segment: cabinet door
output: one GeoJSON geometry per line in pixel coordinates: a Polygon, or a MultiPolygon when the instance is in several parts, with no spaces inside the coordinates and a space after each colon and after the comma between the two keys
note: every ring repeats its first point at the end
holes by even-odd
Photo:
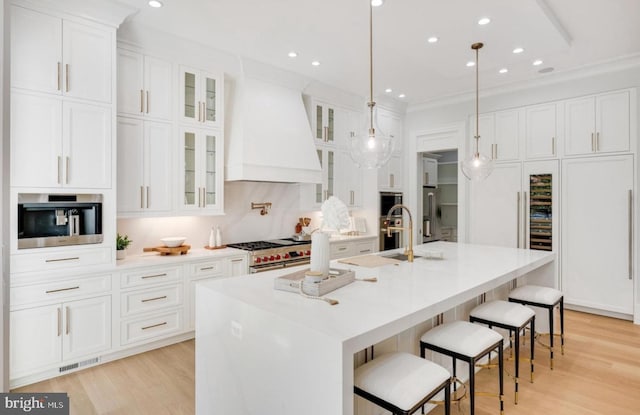
{"type": "Polygon", "coordinates": [[[314,119],[314,137],[321,142],[325,144],[333,144],[335,140],[336,129],[335,121],[336,123],[336,111],[334,107],[325,103],[317,102],[314,105],[313,115],[314,119]]]}
{"type": "MultiPolygon", "coordinates": [[[[480,153],[491,159],[495,159],[494,150],[495,128],[495,118],[493,114],[486,115],[480,115],[479,119],[478,130],[480,136],[479,145],[479,149],[480,153]]],[[[470,155],[475,149],[476,141],[475,143],[476,126],[474,123],[471,127],[471,136],[469,141],[471,148],[468,152],[470,155]]],[[[474,116],[471,120],[475,120],[474,116]]]]}
{"type": "Polygon", "coordinates": [[[522,225],[521,163],[508,163],[506,164],[497,164],[487,179],[477,182],[471,182],[470,201],[470,242],[480,244],[511,247],[520,247],[522,239],[521,231],[522,225]]]}
{"type": "Polygon", "coordinates": [[[63,70],[64,76],[63,88],[64,94],[68,96],[110,103],[112,93],[112,31],[68,21],[63,21],[63,60],[64,66],[63,70]]]}
{"type": "Polygon", "coordinates": [[[61,90],[62,50],[62,20],[58,18],[16,6],[12,6],[11,12],[11,85],[14,87],[59,94],[61,90]]]}
{"type": "Polygon", "coordinates": [[[380,190],[401,190],[402,188],[403,173],[402,156],[400,155],[392,155],[392,156],[386,165],[382,167],[378,170],[378,186],[380,190]]]}
{"type": "Polygon", "coordinates": [[[12,92],[11,97],[11,160],[16,161],[11,164],[11,185],[25,187],[60,187],[62,183],[62,104],[61,100],[55,97],[44,97],[12,92]]]}
{"type": "Polygon", "coordinates": [[[147,56],[144,60],[144,86],[145,94],[144,99],[145,103],[144,107],[145,115],[154,118],[168,120],[172,120],[172,96],[171,92],[172,88],[172,67],[171,63],[157,58],[147,56]]]}
{"type": "Polygon", "coordinates": [[[536,250],[558,251],[559,243],[558,225],[559,215],[559,198],[558,161],[552,160],[548,161],[526,162],[523,165],[523,188],[525,193],[524,218],[524,233],[525,239],[523,247],[536,250]]]}
{"type": "Polygon", "coordinates": [[[10,362],[11,378],[22,376],[46,366],[60,362],[62,355],[61,341],[62,331],[62,309],[59,304],[14,311],[10,312],[10,362]]]}
{"type": "Polygon", "coordinates": [[[112,159],[111,154],[112,143],[111,128],[111,108],[93,105],[65,102],[63,106],[63,126],[64,186],[82,188],[111,188],[112,159]]]}
{"type": "Polygon", "coordinates": [[[495,128],[494,137],[493,158],[498,161],[515,161],[519,160],[519,148],[520,136],[519,121],[520,115],[519,110],[510,110],[495,113],[495,128]]]}
{"type": "Polygon", "coordinates": [[[222,174],[223,164],[222,153],[219,149],[219,140],[222,140],[215,131],[203,131],[201,138],[202,144],[201,144],[203,160],[202,165],[202,171],[200,181],[204,198],[203,204],[205,208],[214,208],[221,206],[222,184],[222,174]]]}
{"type": "Polygon", "coordinates": [[[338,151],[337,155],[336,170],[336,178],[335,182],[337,187],[336,194],[348,207],[358,207],[362,205],[363,171],[353,161],[347,151],[338,151]]]}
{"type": "Polygon", "coordinates": [[[625,314],[633,314],[633,262],[634,258],[632,249],[633,201],[630,191],[634,189],[634,164],[632,156],[617,156],[563,160],[562,193],[563,206],[562,221],[562,289],[565,295],[565,303],[625,314]]]}
{"type": "Polygon", "coordinates": [[[143,55],[133,52],[127,50],[119,49],[117,56],[117,109],[118,113],[134,115],[142,115],[144,111],[144,59],[143,55]]]}
{"type": "Polygon", "coordinates": [[[438,164],[437,160],[428,158],[423,158],[423,178],[422,185],[427,186],[436,186],[438,183],[438,164]]]}
{"type": "Polygon", "coordinates": [[[595,102],[593,97],[589,97],[565,102],[565,145],[564,147],[565,155],[572,155],[589,154],[595,152],[595,102]]]}
{"type": "Polygon", "coordinates": [[[525,140],[526,158],[531,159],[556,157],[556,105],[553,104],[530,107],[525,108],[526,120],[526,131],[525,140]]]}
{"type": "Polygon", "coordinates": [[[599,152],[612,152],[629,151],[630,147],[630,115],[629,92],[625,91],[624,92],[601,95],[596,98],[596,150],[599,152]]]}
{"type": "Polygon", "coordinates": [[[169,211],[171,208],[171,194],[173,175],[171,155],[171,134],[172,128],[170,124],[155,122],[145,121],[144,126],[144,163],[145,169],[144,176],[145,190],[145,210],[153,212],[169,211]]]}
{"type": "Polygon", "coordinates": [[[144,168],[143,121],[135,119],[125,118],[118,117],[117,126],[117,138],[118,142],[117,151],[117,202],[118,212],[136,212],[144,209],[144,192],[145,194],[143,172],[144,168]]]}
{"type": "Polygon", "coordinates": [[[219,77],[213,74],[201,73],[199,98],[202,103],[203,109],[203,123],[210,127],[219,127],[221,124],[221,120],[219,111],[221,108],[221,97],[223,80],[219,77]]]}
{"type": "Polygon", "coordinates": [[[191,68],[181,67],[180,70],[180,96],[181,100],[180,105],[180,115],[183,120],[193,122],[202,122],[202,109],[197,92],[198,85],[197,82],[197,71],[191,68]]]}
{"type": "Polygon", "coordinates": [[[229,265],[229,276],[239,276],[248,274],[249,271],[247,267],[247,261],[246,257],[242,257],[238,258],[234,258],[228,259],[229,265]]]}
{"type": "Polygon", "coordinates": [[[197,165],[197,144],[195,131],[191,130],[183,130],[181,138],[182,140],[182,191],[182,201],[181,205],[186,208],[197,208],[201,206],[201,189],[200,189],[196,171],[197,165]]]}
{"type": "Polygon", "coordinates": [[[111,296],[100,297],[64,303],[64,332],[62,344],[64,360],[74,359],[107,350],[111,348],[111,296]]]}

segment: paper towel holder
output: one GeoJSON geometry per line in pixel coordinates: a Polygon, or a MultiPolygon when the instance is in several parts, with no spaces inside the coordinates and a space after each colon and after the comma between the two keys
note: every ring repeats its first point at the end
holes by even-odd
{"type": "Polygon", "coordinates": [[[260,211],[260,215],[263,216],[268,214],[272,206],[272,202],[263,202],[261,203],[251,202],[251,209],[261,209],[260,211]]]}

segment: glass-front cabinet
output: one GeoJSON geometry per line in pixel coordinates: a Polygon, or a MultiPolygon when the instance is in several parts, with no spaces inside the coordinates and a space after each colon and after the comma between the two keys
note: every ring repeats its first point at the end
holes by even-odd
{"type": "Polygon", "coordinates": [[[223,119],[221,100],[223,96],[223,77],[220,75],[213,74],[187,67],[180,66],[180,116],[183,121],[193,122],[209,127],[220,127],[223,119]]]}
{"type": "Polygon", "coordinates": [[[335,151],[330,149],[322,148],[318,148],[317,151],[318,156],[322,170],[323,176],[323,183],[315,185],[315,204],[320,205],[331,196],[335,194],[334,190],[335,174],[335,151]]]}
{"type": "Polygon", "coordinates": [[[215,130],[191,128],[183,127],[181,131],[181,184],[180,205],[183,210],[198,211],[209,214],[216,213],[222,213],[223,207],[222,193],[223,187],[223,140],[221,134],[215,130]]]}

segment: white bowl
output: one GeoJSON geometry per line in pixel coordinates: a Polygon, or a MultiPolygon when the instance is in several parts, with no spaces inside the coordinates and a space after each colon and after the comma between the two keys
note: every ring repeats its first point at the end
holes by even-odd
{"type": "Polygon", "coordinates": [[[187,237],[165,237],[167,238],[162,238],[161,241],[166,247],[178,247],[182,245],[185,241],[187,237]]]}

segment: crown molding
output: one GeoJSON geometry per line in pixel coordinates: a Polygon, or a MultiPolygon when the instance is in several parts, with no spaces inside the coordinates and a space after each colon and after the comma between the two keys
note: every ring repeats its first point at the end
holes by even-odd
{"type": "Polygon", "coordinates": [[[55,13],[64,13],[73,16],[80,17],[100,23],[117,28],[129,16],[138,12],[139,9],[111,0],[13,0],[12,4],[39,9],[55,13]]]}

